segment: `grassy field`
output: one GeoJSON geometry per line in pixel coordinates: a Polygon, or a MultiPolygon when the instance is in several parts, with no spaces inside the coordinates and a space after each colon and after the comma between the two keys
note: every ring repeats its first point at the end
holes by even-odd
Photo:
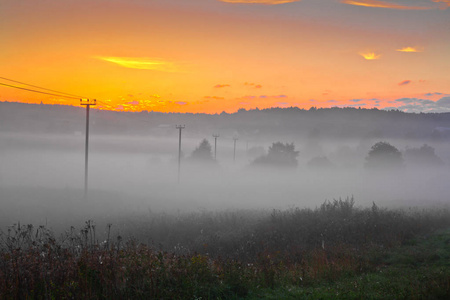
{"type": "Polygon", "coordinates": [[[368,256],[371,268],[366,271],[339,277],[335,280],[320,282],[307,287],[297,286],[284,286],[274,289],[265,289],[251,293],[246,299],[448,299],[450,295],[450,229],[438,231],[430,235],[418,237],[409,241],[406,245],[387,250],[379,253],[374,253],[368,256]]]}
{"type": "Polygon", "coordinates": [[[167,214],[147,214],[129,219],[123,236],[113,234],[115,225],[109,223],[104,231],[88,220],[81,229],[69,228],[62,236],[55,236],[47,227],[15,224],[0,232],[0,299],[7,299],[388,299],[448,299],[450,294],[450,212],[446,208],[396,210],[379,208],[375,204],[370,208],[356,208],[352,198],[324,202],[317,209],[297,209],[265,211],[234,211],[167,214]]]}

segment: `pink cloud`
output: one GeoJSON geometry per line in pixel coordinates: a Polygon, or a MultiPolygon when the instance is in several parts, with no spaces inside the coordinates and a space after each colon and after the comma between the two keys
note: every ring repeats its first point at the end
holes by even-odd
{"type": "Polygon", "coordinates": [[[400,86],[406,85],[411,83],[411,80],[405,80],[403,81],[397,84],[400,86]]]}
{"type": "Polygon", "coordinates": [[[212,99],[221,100],[226,99],[224,97],[212,96],[206,96],[203,98],[208,99],[212,99]]]}
{"type": "Polygon", "coordinates": [[[262,86],[261,84],[250,83],[246,82],[243,84],[246,86],[248,86],[259,89],[263,87],[262,86]]]}

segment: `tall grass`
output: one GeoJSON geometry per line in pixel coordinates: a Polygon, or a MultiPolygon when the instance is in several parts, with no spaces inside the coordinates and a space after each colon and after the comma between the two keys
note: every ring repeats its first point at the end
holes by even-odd
{"type": "Polygon", "coordinates": [[[245,297],[249,292],[262,288],[274,288],[288,285],[306,287],[325,282],[334,282],[345,276],[353,276],[376,269],[380,263],[376,258],[382,256],[388,249],[408,243],[416,236],[430,233],[439,228],[450,227],[450,213],[447,209],[431,210],[390,210],[379,208],[375,204],[370,208],[355,208],[353,198],[326,201],[317,209],[297,209],[265,211],[205,212],[171,215],[150,213],[132,221],[135,227],[126,229],[134,234],[125,239],[118,235],[112,236],[113,225],[107,224],[106,234],[98,235],[95,222],[87,221],[81,229],[72,228],[57,238],[47,227],[15,224],[0,232],[0,299],[226,299],[245,297]]]}

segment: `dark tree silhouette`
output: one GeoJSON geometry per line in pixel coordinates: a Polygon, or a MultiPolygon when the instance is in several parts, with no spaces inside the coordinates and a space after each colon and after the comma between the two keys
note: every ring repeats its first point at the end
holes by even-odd
{"type": "Polygon", "coordinates": [[[254,160],[253,163],[255,165],[267,165],[283,167],[295,167],[298,165],[297,156],[299,155],[299,151],[296,151],[294,143],[286,143],[276,142],[269,147],[267,155],[262,156],[254,160]]]}
{"type": "Polygon", "coordinates": [[[191,155],[191,159],[196,161],[203,162],[214,162],[214,159],[212,155],[212,148],[210,143],[205,139],[203,139],[197,148],[193,151],[191,155]]]}
{"type": "Polygon", "coordinates": [[[378,142],[372,146],[366,158],[366,162],[365,167],[372,169],[397,169],[403,166],[403,159],[402,154],[397,148],[386,142],[378,142]]]}
{"type": "Polygon", "coordinates": [[[419,167],[422,166],[442,166],[444,163],[441,158],[438,157],[435,153],[435,149],[427,144],[425,144],[419,148],[407,148],[405,151],[405,158],[408,163],[419,167]]]}

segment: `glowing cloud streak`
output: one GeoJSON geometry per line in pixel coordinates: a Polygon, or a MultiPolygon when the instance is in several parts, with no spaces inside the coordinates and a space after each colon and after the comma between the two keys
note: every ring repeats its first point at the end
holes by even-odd
{"type": "Polygon", "coordinates": [[[364,59],[369,60],[376,60],[380,58],[381,56],[381,54],[378,54],[374,52],[369,52],[371,53],[360,53],[360,54],[364,59]]]}
{"type": "Polygon", "coordinates": [[[118,57],[97,57],[98,59],[119,65],[126,68],[149,70],[161,71],[168,72],[183,72],[175,63],[166,61],[160,59],[146,58],[140,58],[118,57]]]}
{"type": "Polygon", "coordinates": [[[298,2],[302,0],[219,0],[219,1],[228,3],[239,4],[257,4],[270,5],[274,5],[298,2]]]}
{"type": "Polygon", "coordinates": [[[374,0],[341,0],[341,3],[358,6],[370,7],[375,8],[384,8],[402,10],[428,10],[433,9],[433,7],[417,6],[409,6],[399,5],[394,3],[382,1],[374,0]]]}
{"type": "Polygon", "coordinates": [[[218,84],[213,87],[215,88],[223,88],[230,87],[230,85],[228,84],[218,84]]]}
{"type": "Polygon", "coordinates": [[[410,52],[408,53],[422,52],[422,50],[420,50],[414,47],[403,47],[405,48],[398,49],[395,51],[402,52],[410,52]]]}

